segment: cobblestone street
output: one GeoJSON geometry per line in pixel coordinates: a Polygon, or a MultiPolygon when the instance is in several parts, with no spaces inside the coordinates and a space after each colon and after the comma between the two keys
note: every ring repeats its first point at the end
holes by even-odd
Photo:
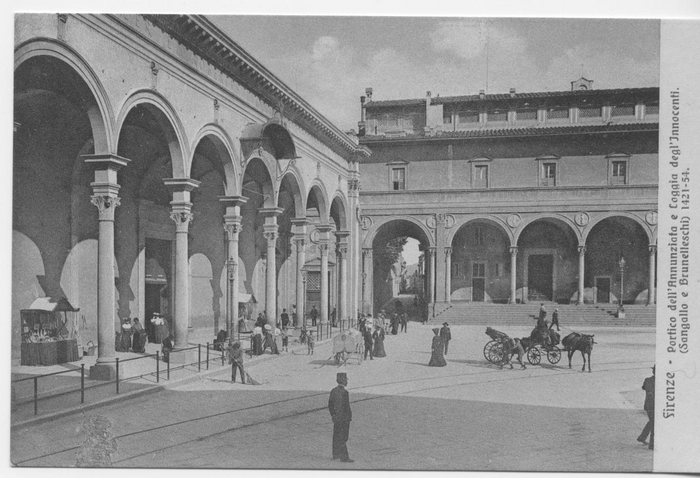
{"type": "MultiPolygon", "coordinates": [[[[613,328],[578,330],[595,334],[596,343],[592,356],[592,373],[581,373],[582,358],[577,352],[570,371],[565,353],[558,364],[543,363],[523,370],[501,370],[485,361],[481,351],[488,340],[483,326],[454,326],[445,368],[428,367],[431,327],[410,323],[408,334],[388,335],[385,341],[387,358],[335,366],[329,342],[318,346],[313,356],[290,353],[256,364],[247,370],[262,386],[231,384],[229,372],[201,376],[199,380],[150,395],[108,405],[89,412],[109,417],[118,448],[112,462],[118,467],[169,467],[454,470],[626,471],[651,472],[653,453],[634,440],[646,422],[641,385],[654,362],[654,328],[613,328]],[[355,462],[348,464],[332,461],[330,445],[332,425],[327,408],[328,397],[338,371],[347,371],[353,416],[348,447],[355,462]]],[[[85,438],[80,429],[83,416],[75,415],[11,431],[11,460],[19,466],[74,466],[78,448],[85,438]]],[[[513,336],[528,336],[531,327],[512,327],[503,331],[513,336]]]]}

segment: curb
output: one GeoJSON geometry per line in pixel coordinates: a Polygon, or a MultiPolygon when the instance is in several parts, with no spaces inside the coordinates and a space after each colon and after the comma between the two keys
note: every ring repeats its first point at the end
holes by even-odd
{"type": "MultiPolygon", "coordinates": [[[[183,385],[220,372],[226,369],[225,365],[223,368],[199,372],[195,372],[190,376],[168,382],[168,383],[157,384],[150,387],[139,390],[113,396],[87,404],[80,405],[68,408],[57,412],[49,413],[19,422],[10,425],[10,430],[12,431],[29,426],[35,425],[72,415],[82,413],[86,411],[117,402],[135,398],[169,389],[175,386],[183,385]]],[[[256,364],[282,357],[271,354],[264,354],[255,359],[250,359],[247,366],[252,366],[256,364]]],[[[317,347],[334,339],[330,338],[322,341],[316,342],[317,347]]],[[[305,346],[299,345],[295,348],[290,348],[290,355],[296,348],[305,350],[305,346]]]]}

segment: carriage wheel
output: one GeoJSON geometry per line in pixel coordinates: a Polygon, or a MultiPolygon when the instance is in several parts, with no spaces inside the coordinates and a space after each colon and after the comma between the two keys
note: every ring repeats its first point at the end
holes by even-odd
{"type": "Polygon", "coordinates": [[[529,362],[533,365],[537,365],[540,363],[541,359],[541,355],[540,350],[534,347],[530,349],[529,349],[527,353],[527,357],[529,362]]]}
{"type": "Polygon", "coordinates": [[[483,350],[483,354],[486,360],[490,362],[491,362],[490,353],[491,348],[496,344],[496,342],[492,340],[485,345],[483,350]]]}
{"type": "Polygon", "coordinates": [[[557,347],[555,346],[547,350],[547,357],[548,361],[552,364],[556,364],[560,361],[561,357],[561,350],[557,347]]]}
{"type": "Polygon", "coordinates": [[[491,363],[498,364],[503,362],[504,356],[503,344],[499,343],[495,343],[489,350],[489,360],[491,363]]]}

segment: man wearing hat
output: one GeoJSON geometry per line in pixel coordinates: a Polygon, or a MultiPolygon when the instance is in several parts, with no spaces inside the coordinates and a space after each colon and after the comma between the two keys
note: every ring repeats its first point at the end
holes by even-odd
{"type": "Polygon", "coordinates": [[[653,375],[645,379],[643,383],[642,389],[645,390],[646,394],[644,405],[644,409],[647,413],[649,420],[645,426],[637,440],[646,445],[646,439],[650,434],[649,449],[654,449],[654,416],[655,394],[655,365],[652,369],[653,375]]]}
{"type": "Polygon", "coordinates": [[[448,344],[451,339],[451,333],[448,322],[444,322],[439,334],[443,341],[444,345],[444,355],[447,355],[448,349],[448,344]]]}
{"type": "Polygon", "coordinates": [[[560,331],[560,327],[558,317],[558,310],[559,309],[555,308],[552,314],[552,318],[551,323],[549,327],[550,331],[556,324],[557,330],[558,331],[560,331]]]}
{"type": "Polygon", "coordinates": [[[328,407],[334,424],[333,433],[332,449],[333,459],[338,459],[342,462],[354,462],[349,457],[346,443],[349,437],[349,429],[352,416],[348,392],[345,388],[348,382],[347,373],[337,373],[337,380],[338,386],[333,389],[330,394],[328,407]]]}

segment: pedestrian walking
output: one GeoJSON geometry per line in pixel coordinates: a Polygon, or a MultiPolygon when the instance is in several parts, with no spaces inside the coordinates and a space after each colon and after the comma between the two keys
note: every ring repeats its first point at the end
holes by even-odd
{"type": "Polygon", "coordinates": [[[308,331],[307,334],[306,338],[307,348],[307,355],[313,355],[314,353],[314,342],[313,331],[308,331]]]}
{"type": "Polygon", "coordinates": [[[647,444],[646,438],[650,436],[648,445],[649,449],[654,449],[654,416],[655,394],[655,365],[652,369],[653,375],[644,380],[642,388],[646,393],[644,405],[644,409],[647,413],[649,419],[637,440],[643,444],[647,444]]]}
{"type": "Polygon", "coordinates": [[[288,353],[288,344],[289,334],[288,329],[287,327],[283,327],[282,332],[282,347],[286,353],[287,351],[288,353]]]}
{"type": "Polygon", "coordinates": [[[407,331],[407,316],[406,312],[403,312],[400,317],[400,331],[406,333],[407,331]]]}
{"type": "Polygon", "coordinates": [[[334,327],[336,326],[336,322],[337,312],[335,307],[334,307],[330,315],[330,321],[332,325],[332,327],[334,327]]]}
{"type": "Polygon", "coordinates": [[[373,360],[373,341],[372,332],[370,328],[366,327],[363,334],[364,344],[365,351],[364,349],[364,359],[366,360],[369,353],[370,360],[373,360]]]}
{"type": "Polygon", "coordinates": [[[428,365],[442,367],[447,365],[446,361],[444,358],[444,344],[439,334],[440,330],[439,328],[432,329],[434,333],[434,337],[432,339],[431,352],[432,350],[431,358],[428,365]]]}
{"type": "Polygon", "coordinates": [[[451,339],[451,333],[448,322],[443,322],[443,326],[440,330],[440,337],[442,338],[444,345],[444,355],[447,355],[448,351],[448,346],[449,342],[451,339]]]}
{"type": "Polygon", "coordinates": [[[334,460],[338,459],[342,462],[353,462],[354,460],[350,459],[347,447],[347,442],[349,438],[349,430],[352,417],[348,391],[344,388],[348,385],[347,373],[337,373],[337,381],[338,385],[330,393],[328,408],[334,425],[333,429],[332,450],[332,456],[334,460]]]}
{"type": "Polygon", "coordinates": [[[286,309],[283,309],[283,311],[280,317],[281,317],[281,323],[283,328],[285,328],[289,326],[289,324],[290,320],[289,315],[286,311],[286,309]]]}
{"type": "Polygon", "coordinates": [[[537,323],[543,322],[546,317],[547,313],[544,303],[541,303],[541,305],[539,313],[539,322],[537,323]]]}
{"type": "Polygon", "coordinates": [[[229,340],[229,346],[227,347],[227,351],[229,359],[229,364],[233,365],[232,366],[231,377],[232,382],[235,382],[236,380],[237,371],[240,371],[241,383],[246,384],[245,373],[243,365],[243,351],[238,341],[231,343],[229,340]]]}
{"type": "Polygon", "coordinates": [[[314,326],[315,327],[317,325],[318,311],[316,308],[315,304],[310,312],[310,314],[312,321],[312,326],[314,326]]]}
{"type": "Polygon", "coordinates": [[[549,328],[550,329],[556,325],[557,329],[557,331],[560,331],[560,327],[558,318],[559,318],[558,312],[558,308],[555,308],[552,314],[552,320],[550,325],[549,328]]]}

